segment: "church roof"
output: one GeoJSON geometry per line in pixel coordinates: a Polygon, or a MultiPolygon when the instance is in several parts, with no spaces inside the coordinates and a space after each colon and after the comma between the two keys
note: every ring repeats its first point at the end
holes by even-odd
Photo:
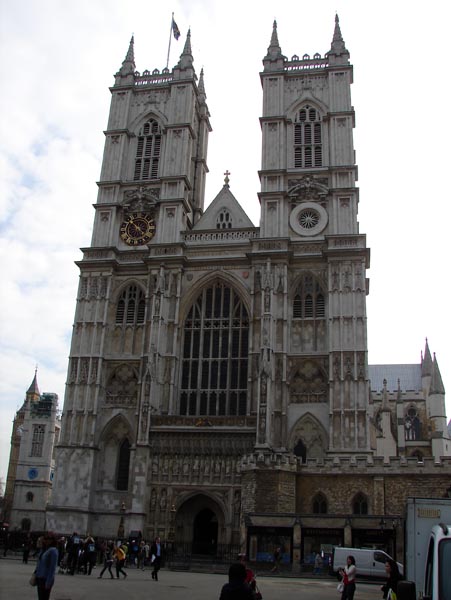
{"type": "Polygon", "coordinates": [[[388,365],[369,365],[368,367],[371,391],[380,392],[383,388],[383,382],[386,378],[388,392],[394,392],[398,391],[398,378],[401,391],[422,391],[421,364],[390,364],[388,365]]]}

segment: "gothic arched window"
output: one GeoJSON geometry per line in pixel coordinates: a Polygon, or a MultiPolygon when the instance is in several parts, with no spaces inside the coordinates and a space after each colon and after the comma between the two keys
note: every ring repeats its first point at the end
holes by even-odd
{"type": "Polygon", "coordinates": [[[143,126],[139,132],[137,140],[137,148],[135,161],[134,180],[141,180],[156,179],[158,176],[158,170],[161,146],[161,130],[156,120],[150,119],[143,126]]]}
{"type": "Polygon", "coordinates": [[[145,296],[142,290],[137,285],[131,285],[123,291],[117,304],[116,317],[116,324],[129,325],[144,324],[145,312],[145,296]]]}
{"type": "Polygon", "coordinates": [[[421,424],[415,407],[412,406],[408,409],[404,424],[405,430],[405,441],[416,441],[421,439],[421,424]]]}
{"type": "Polygon", "coordinates": [[[325,297],[322,288],[312,275],[304,275],[296,291],[293,302],[293,318],[298,319],[325,319],[325,297]]]}
{"type": "Polygon", "coordinates": [[[190,309],[184,327],[180,406],[180,415],[245,415],[247,411],[247,391],[249,320],[245,306],[234,290],[224,283],[216,283],[202,291],[190,309]]]}
{"type": "Polygon", "coordinates": [[[365,495],[359,492],[354,498],[352,505],[352,511],[354,515],[368,515],[368,501],[365,495]]]}
{"type": "Polygon", "coordinates": [[[323,165],[322,134],[322,125],[320,112],[308,105],[300,109],[297,113],[295,118],[294,133],[294,164],[295,168],[306,168],[319,167],[323,165]]]}
{"type": "Polygon", "coordinates": [[[129,475],[130,457],[130,444],[127,438],[121,444],[119,448],[118,458],[117,473],[116,486],[117,490],[127,490],[128,488],[129,475]]]}
{"type": "Polygon", "coordinates": [[[45,431],[45,425],[34,425],[33,427],[32,442],[31,453],[30,455],[34,457],[40,457],[42,456],[45,431]]]}
{"type": "Polygon", "coordinates": [[[318,493],[313,499],[312,512],[315,514],[327,514],[327,500],[325,496],[321,493],[318,493]]]}
{"type": "Polygon", "coordinates": [[[34,498],[34,494],[31,492],[27,492],[26,497],[26,502],[33,502],[34,498]]]}

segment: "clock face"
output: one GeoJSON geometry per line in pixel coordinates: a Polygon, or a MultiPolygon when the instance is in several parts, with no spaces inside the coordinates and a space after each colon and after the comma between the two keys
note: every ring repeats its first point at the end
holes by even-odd
{"type": "Polygon", "coordinates": [[[153,238],[155,231],[155,222],[152,216],[146,213],[138,212],[134,213],[128,214],[121,226],[120,231],[120,236],[123,241],[130,246],[134,246],[146,244],[153,238]]]}
{"type": "Polygon", "coordinates": [[[36,479],[38,475],[38,470],[35,468],[30,468],[28,472],[28,478],[31,480],[36,479]]]}

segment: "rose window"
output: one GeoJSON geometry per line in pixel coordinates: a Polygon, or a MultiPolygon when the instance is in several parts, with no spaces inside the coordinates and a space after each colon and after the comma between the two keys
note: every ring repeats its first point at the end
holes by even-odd
{"type": "Polygon", "coordinates": [[[319,213],[312,209],[306,209],[300,213],[299,218],[299,223],[302,228],[310,230],[314,228],[318,225],[320,218],[319,213]]]}

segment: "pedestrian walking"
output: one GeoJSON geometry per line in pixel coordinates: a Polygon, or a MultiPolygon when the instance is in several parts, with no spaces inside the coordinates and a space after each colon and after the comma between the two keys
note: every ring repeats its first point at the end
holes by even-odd
{"type": "Polygon", "coordinates": [[[356,569],[355,560],[354,556],[350,555],[347,558],[347,565],[343,568],[339,569],[339,572],[342,577],[343,589],[341,596],[341,600],[353,600],[354,595],[356,587],[355,580],[357,571],[356,569]]]}
{"type": "Polygon", "coordinates": [[[31,548],[32,541],[30,535],[27,535],[27,536],[24,541],[23,546],[23,550],[22,561],[24,564],[28,564],[28,560],[31,548]]]}
{"type": "Polygon", "coordinates": [[[386,582],[381,588],[383,594],[383,598],[389,600],[397,600],[397,595],[398,583],[402,578],[397,564],[393,559],[388,559],[385,564],[385,568],[387,576],[386,582]]]}
{"type": "Polygon", "coordinates": [[[97,554],[95,542],[94,538],[92,536],[88,536],[84,543],[84,574],[91,575],[93,567],[94,567],[97,561],[97,554]]]}
{"type": "Polygon", "coordinates": [[[114,561],[113,556],[114,545],[111,540],[105,544],[103,554],[104,566],[98,577],[98,578],[102,578],[104,572],[108,569],[111,579],[115,579],[112,570],[112,566],[114,561]]]}
{"type": "Polygon", "coordinates": [[[114,555],[116,563],[116,575],[118,580],[120,577],[120,573],[122,573],[124,578],[124,580],[127,576],[127,573],[123,570],[124,564],[125,566],[126,555],[124,551],[120,546],[116,546],[114,549],[114,555]]]}
{"type": "Polygon", "coordinates": [[[152,579],[158,582],[158,572],[161,567],[163,548],[161,542],[160,537],[157,536],[154,541],[152,545],[150,550],[151,556],[151,563],[153,568],[152,573],[152,579]]]}
{"type": "Polygon", "coordinates": [[[38,563],[35,571],[37,586],[38,600],[49,600],[51,591],[54,584],[56,570],[58,561],[57,538],[55,534],[49,533],[43,537],[41,553],[39,556],[38,563]]]}
{"type": "Polygon", "coordinates": [[[277,547],[274,551],[273,556],[274,565],[272,569],[271,568],[271,572],[279,572],[280,563],[281,557],[281,547],[277,547]]]}

